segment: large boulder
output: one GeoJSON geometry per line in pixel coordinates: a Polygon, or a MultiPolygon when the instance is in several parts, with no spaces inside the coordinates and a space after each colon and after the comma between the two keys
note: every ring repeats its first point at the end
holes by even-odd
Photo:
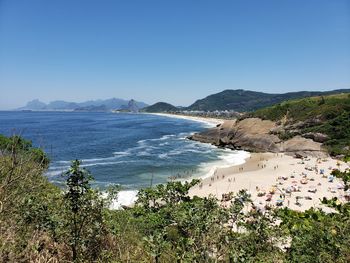
{"type": "Polygon", "coordinates": [[[283,152],[295,155],[296,153],[300,156],[315,156],[322,157],[326,155],[326,154],[322,147],[322,143],[311,140],[315,138],[322,141],[322,134],[313,134],[313,138],[305,138],[298,135],[286,141],[283,141],[276,135],[283,131],[283,127],[279,126],[274,122],[267,120],[262,120],[258,118],[248,118],[243,120],[235,122],[233,121],[226,121],[222,124],[214,128],[192,135],[190,139],[207,143],[210,143],[221,147],[225,147],[235,149],[240,149],[255,152],[283,152]]]}
{"type": "Polygon", "coordinates": [[[313,141],[322,143],[326,142],[329,138],[328,135],[320,133],[317,133],[309,132],[307,133],[306,133],[302,135],[304,138],[308,138],[313,140],[313,141]]]}
{"type": "Polygon", "coordinates": [[[326,151],[322,148],[322,143],[316,142],[311,139],[304,138],[300,136],[296,136],[280,144],[280,151],[283,152],[293,155],[300,156],[309,156],[318,157],[322,158],[327,156],[327,155],[326,151]]]}

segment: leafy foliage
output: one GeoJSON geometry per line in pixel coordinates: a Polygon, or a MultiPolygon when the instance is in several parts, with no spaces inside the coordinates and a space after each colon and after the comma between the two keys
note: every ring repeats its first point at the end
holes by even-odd
{"type": "Polygon", "coordinates": [[[81,259],[83,255],[89,255],[90,259],[94,259],[97,258],[100,252],[101,245],[100,244],[104,229],[103,222],[103,200],[99,196],[98,192],[92,189],[90,185],[90,181],[93,178],[87,170],[80,168],[81,161],[74,160],[70,168],[65,174],[67,178],[66,182],[67,188],[66,192],[63,197],[65,204],[65,220],[68,231],[67,239],[72,251],[72,260],[76,261],[81,259]]]}
{"type": "Polygon", "coordinates": [[[4,136],[0,134],[0,152],[10,152],[18,154],[25,155],[29,157],[35,162],[40,163],[44,168],[47,167],[50,161],[48,157],[43,150],[38,148],[34,148],[31,141],[26,140],[21,137],[17,135],[16,135],[9,137],[4,136]]]}

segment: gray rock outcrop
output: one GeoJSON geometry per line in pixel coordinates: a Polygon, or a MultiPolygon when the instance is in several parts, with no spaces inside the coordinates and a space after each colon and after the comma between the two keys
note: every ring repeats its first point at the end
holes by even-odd
{"type": "Polygon", "coordinates": [[[287,140],[281,140],[278,135],[284,131],[283,126],[278,126],[275,122],[267,120],[262,120],[258,118],[248,118],[240,121],[226,121],[222,124],[214,128],[209,129],[203,132],[195,134],[189,137],[190,139],[206,143],[210,143],[217,146],[235,149],[240,149],[255,152],[283,152],[289,154],[303,156],[312,156],[323,157],[327,155],[325,151],[322,147],[322,142],[325,137],[321,134],[308,134],[309,138],[305,138],[299,135],[293,137],[287,140]]]}

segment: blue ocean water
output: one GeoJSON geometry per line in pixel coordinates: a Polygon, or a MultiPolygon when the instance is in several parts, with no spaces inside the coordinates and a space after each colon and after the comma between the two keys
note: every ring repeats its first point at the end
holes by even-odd
{"type": "Polygon", "coordinates": [[[202,176],[209,172],[213,164],[221,162],[231,163],[238,160],[239,152],[221,150],[206,144],[190,141],[185,138],[192,133],[200,131],[208,127],[208,124],[187,120],[147,114],[82,113],[76,112],[0,112],[0,133],[6,135],[19,134],[28,139],[32,140],[34,145],[43,148],[51,158],[51,164],[46,174],[50,181],[60,185],[63,181],[62,173],[69,167],[71,160],[77,159],[82,160],[82,166],[90,170],[95,179],[94,185],[102,189],[112,183],[121,184],[124,189],[136,189],[168,181],[171,176],[187,178],[194,176],[202,176]]]}

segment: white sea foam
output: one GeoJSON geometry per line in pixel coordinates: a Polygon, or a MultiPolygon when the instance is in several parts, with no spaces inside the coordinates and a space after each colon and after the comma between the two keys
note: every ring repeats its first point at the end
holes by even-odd
{"type": "MultiPolygon", "coordinates": [[[[127,155],[130,153],[124,152],[115,152],[113,153],[115,156],[101,158],[97,158],[81,159],[82,163],[88,163],[108,161],[115,160],[119,158],[123,155],[127,155]]],[[[58,164],[71,164],[71,161],[59,161],[55,162],[58,164]]]]}
{"type": "Polygon", "coordinates": [[[98,158],[84,159],[80,160],[84,163],[87,163],[99,161],[103,161],[114,160],[119,157],[114,156],[112,157],[98,158]]]}
{"type": "Polygon", "coordinates": [[[65,170],[63,169],[61,170],[47,171],[45,174],[46,176],[50,178],[50,177],[54,177],[62,174],[62,172],[63,174],[65,170]]]}
{"type": "Polygon", "coordinates": [[[204,179],[210,177],[214,175],[217,169],[225,168],[243,164],[247,158],[249,158],[250,154],[249,152],[243,151],[234,151],[227,149],[226,150],[222,150],[222,152],[219,156],[220,161],[216,161],[207,163],[203,163],[200,165],[200,169],[199,174],[197,177],[204,179]]]}
{"type": "Polygon", "coordinates": [[[94,163],[84,164],[84,163],[81,165],[79,166],[84,167],[99,166],[114,165],[112,164],[128,163],[133,161],[115,161],[113,162],[100,162],[94,163]]]}
{"type": "Polygon", "coordinates": [[[128,151],[119,152],[121,151],[118,152],[118,151],[115,152],[113,152],[113,154],[119,156],[123,156],[130,155],[130,152],[128,151]]]}
{"type": "Polygon", "coordinates": [[[136,190],[124,190],[126,191],[121,191],[118,193],[117,200],[114,200],[111,205],[110,208],[111,209],[120,209],[122,205],[129,206],[133,204],[134,204],[137,199],[137,195],[138,191],[136,190]]]}
{"type": "Polygon", "coordinates": [[[141,151],[136,154],[138,156],[151,156],[152,155],[149,151],[145,150],[146,151],[141,151]]]}
{"type": "Polygon", "coordinates": [[[222,121],[217,119],[206,118],[190,116],[180,115],[169,114],[159,113],[149,113],[149,114],[161,116],[171,118],[184,119],[190,121],[203,123],[205,127],[212,128],[210,127],[214,127],[218,124],[223,122],[222,121]]]}
{"type": "Polygon", "coordinates": [[[156,141],[163,141],[176,136],[177,135],[171,134],[167,134],[169,135],[163,135],[163,136],[159,138],[149,139],[143,139],[136,142],[139,144],[146,144],[144,143],[151,141],[149,142],[156,141]]]}
{"type": "MultiPolygon", "coordinates": [[[[70,166],[68,165],[64,165],[66,166],[51,166],[46,173],[47,176],[50,177],[56,176],[61,174],[69,169],[70,166]]],[[[87,167],[100,166],[104,166],[116,164],[125,163],[129,163],[134,162],[133,160],[129,160],[127,161],[118,161],[104,162],[86,163],[85,164],[83,160],[83,163],[79,166],[84,168],[87,167]]]]}
{"type": "Polygon", "coordinates": [[[70,161],[57,161],[57,163],[64,164],[69,164],[72,162],[70,161]]]}
{"type": "Polygon", "coordinates": [[[226,166],[233,166],[240,165],[246,162],[245,161],[245,160],[250,157],[250,153],[245,151],[233,151],[233,154],[232,151],[233,150],[226,150],[224,151],[228,153],[227,154],[223,154],[218,157],[226,163],[226,166]],[[231,153],[229,153],[230,151],[231,153]]]}
{"type": "Polygon", "coordinates": [[[162,159],[164,159],[168,158],[168,153],[161,153],[163,154],[159,154],[158,157],[162,159]]]}

